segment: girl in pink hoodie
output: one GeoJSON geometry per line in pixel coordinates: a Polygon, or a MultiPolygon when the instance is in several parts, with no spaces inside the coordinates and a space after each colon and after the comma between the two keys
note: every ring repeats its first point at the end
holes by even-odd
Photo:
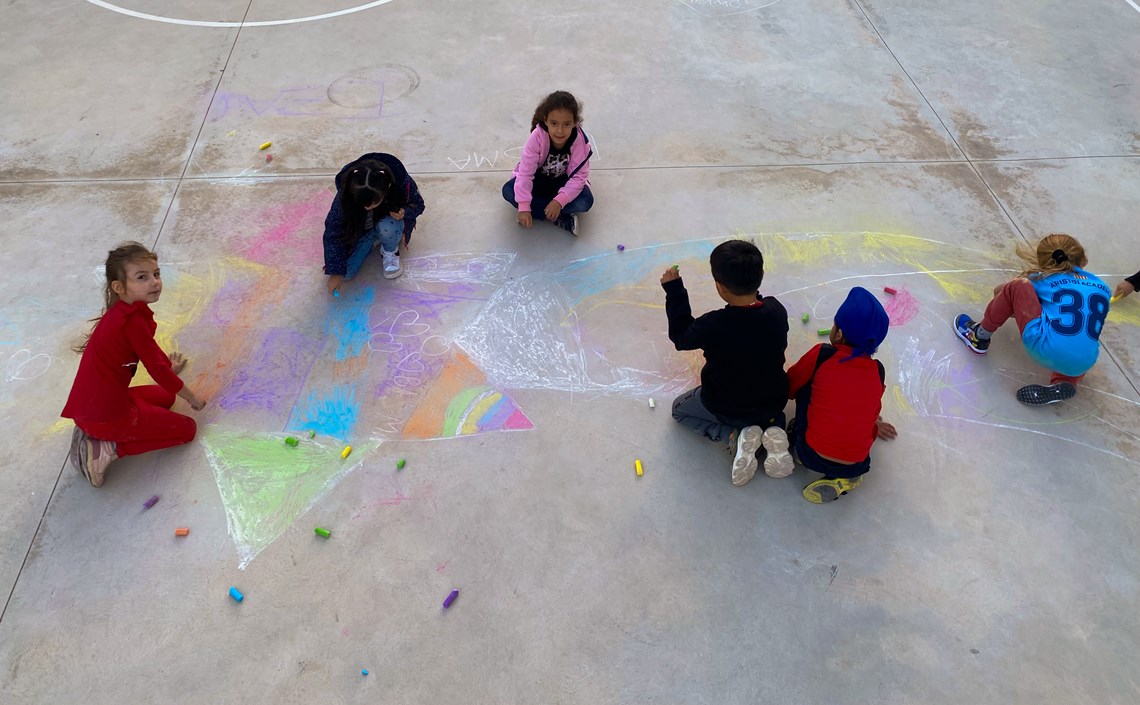
{"type": "Polygon", "coordinates": [[[503,186],[503,197],[518,209],[517,222],[525,228],[532,227],[534,219],[550,221],[577,236],[578,214],[588,211],[594,202],[589,186],[589,160],[593,153],[588,136],[582,129],[579,104],[571,93],[558,90],[545,98],[536,109],[532,121],[532,132],[524,146],[520,161],[514,170],[514,177],[503,186]]]}

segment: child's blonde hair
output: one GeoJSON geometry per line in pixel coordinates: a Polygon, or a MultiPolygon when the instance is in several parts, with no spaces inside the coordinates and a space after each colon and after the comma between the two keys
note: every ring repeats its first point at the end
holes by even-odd
{"type": "Polygon", "coordinates": [[[116,248],[109,251],[105,264],[104,307],[100,315],[90,320],[93,324],[91,329],[78,344],[71,349],[80,355],[85,349],[96,324],[119,300],[119,296],[114,290],[112,284],[118,282],[125,285],[126,281],[126,264],[148,259],[157,262],[157,255],[140,243],[133,241],[128,241],[118,244],[116,248]]]}
{"type": "Polygon", "coordinates": [[[1027,266],[1019,276],[1035,279],[1063,272],[1072,272],[1075,267],[1084,267],[1088,261],[1083,247],[1077,239],[1067,234],[1055,233],[1041,239],[1034,250],[1020,244],[1016,249],[1017,254],[1027,266]]]}

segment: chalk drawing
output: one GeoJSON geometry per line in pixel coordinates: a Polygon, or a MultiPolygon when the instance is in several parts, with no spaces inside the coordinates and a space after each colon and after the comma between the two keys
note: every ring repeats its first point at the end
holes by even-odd
{"type": "Polygon", "coordinates": [[[178,25],[202,27],[240,27],[245,28],[283,25],[308,22],[331,18],[359,12],[391,2],[391,0],[379,0],[341,10],[310,16],[287,19],[260,21],[243,21],[239,22],[187,20],[148,14],[126,9],[102,0],[85,0],[92,4],[127,16],[159,22],[178,25]]]}
{"type": "Polygon", "coordinates": [[[412,68],[401,64],[387,63],[353,71],[339,77],[330,84],[326,90],[328,101],[345,108],[360,110],[376,109],[378,115],[387,112],[389,106],[407,97],[417,90],[421,81],[419,74],[412,68]]]}
{"type": "Polygon", "coordinates": [[[223,409],[256,408],[287,414],[305,382],[305,375],[321,350],[322,341],[310,338],[291,329],[273,328],[266,332],[260,350],[252,356],[251,363],[235,372],[229,384],[218,399],[218,403],[223,409]]]}
{"type": "Polygon", "coordinates": [[[701,15],[714,17],[741,14],[758,10],[776,4],[782,0],[677,0],[701,15]]]}
{"type": "Polygon", "coordinates": [[[359,466],[381,444],[377,441],[357,442],[348,460],[340,458],[341,443],[328,444],[319,439],[306,439],[296,447],[287,446],[280,434],[260,434],[229,430],[211,424],[199,435],[215,477],[227,518],[227,526],[239,555],[239,568],[243,568],[333,488],[341,478],[359,466]]]}
{"type": "Polygon", "coordinates": [[[451,253],[419,257],[402,257],[404,274],[400,280],[413,283],[430,282],[473,284],[492,284],[505,280],[517,257],[514,253],[491,252],[493,253],[451,253]]]}
{"type": "Polygon", "coordinates": [[[279,89],[269,97],[259,99],[247,94],[232,92],[218,91],[210,111],[209,120],[215,122],[230,117],[241,119],[265,116],[286,117],[319,117],[325,119],[348,120],[369,120],[382,118],[384,84],[374,85],[376,105],[363,108],[349,108],[330,101],[327,86],[313,86],[279,89]]]}
{"type": "Polygon", "coordinates": [[[887,294],[885,309],[889,319],[891,327],[903,326],[918,315],[920,307],[918,300],[905,288],[895,288],[896,293],[892,295],[887,294]]]}
{"type": "Polygon", "coordinates": [[[475,150],[459,158],[447,157],[448,162],[453,168],[464,170],[474,162],[474,168],[478,169],[487,166],[494,169],[500,159],[517,161],[521,155],[522,147],[515,147],[510,149],[479,152],[475,150]]]}
{"type": "Polygon", "coordinates": [[[331,310],[328,328],[328,337],[337,342],[334,360],[341,361],[360,355],[368,345],[371,337],[371,330],[369,322],[369,311],[375,299],[375,289],[370,286],[348,288],[347,294],[342,294],[340,305],[331,310]]]}
{"type": "Polygon", "coordinates": [[[485,375],[465,355],[458,353],[450,360],[437,379],[433,387],[425,396],[403,429],[403,436],[409,438],[430,438],[453,437],[495,431],[527,430],[534,426],[510,396],[487,385],[485,375]]]}
{"type": "Polygon", "coordinates": [[[356,384],[336,386],[332,390],[311,392],[304,401],[298,400],[285,429],[295,432],[313,431],[323,436],[329,436],[347,442],[351,440],[361,412],[361,405],[356,396],[357,388],[356,384]]]}
{"type": "Polygon", "coordinates": [[[5,366],[5,378],[7,382],[31,380],[43,375],[51,367],[52,357],[45,353],[32,354],[29,349],[20,349],[9,358],[5,366]]]}

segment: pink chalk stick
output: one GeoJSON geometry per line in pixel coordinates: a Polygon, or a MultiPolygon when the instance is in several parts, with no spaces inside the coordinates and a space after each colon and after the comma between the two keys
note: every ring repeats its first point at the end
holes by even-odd
{"type": "Polygon", "coordinates": [[[886,293],[891,295],[895,295],[897,294],[897,290],[891,287],[884,287],[885,294],[886,293]]]}

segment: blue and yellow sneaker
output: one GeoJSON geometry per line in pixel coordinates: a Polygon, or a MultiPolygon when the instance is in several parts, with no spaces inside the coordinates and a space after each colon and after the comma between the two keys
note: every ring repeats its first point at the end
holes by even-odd
{"type": "Polygon", "coordinates": [[[956,334],[974,354],[982,355],[986,353],[990,344],[990,339],[982,339],[977,336],[976,331],[979,324],[971,319],[965,314],[960,314],[954,318],[954,326],[956,334]]]}
{"type": "Polygon", "coordinates": [[[861,484],[862,476],[853,478],[824,478],[813,482],[804,487],[802,493],[805,499],[811,503],[821,504],[835,500],[861,484]]]}

